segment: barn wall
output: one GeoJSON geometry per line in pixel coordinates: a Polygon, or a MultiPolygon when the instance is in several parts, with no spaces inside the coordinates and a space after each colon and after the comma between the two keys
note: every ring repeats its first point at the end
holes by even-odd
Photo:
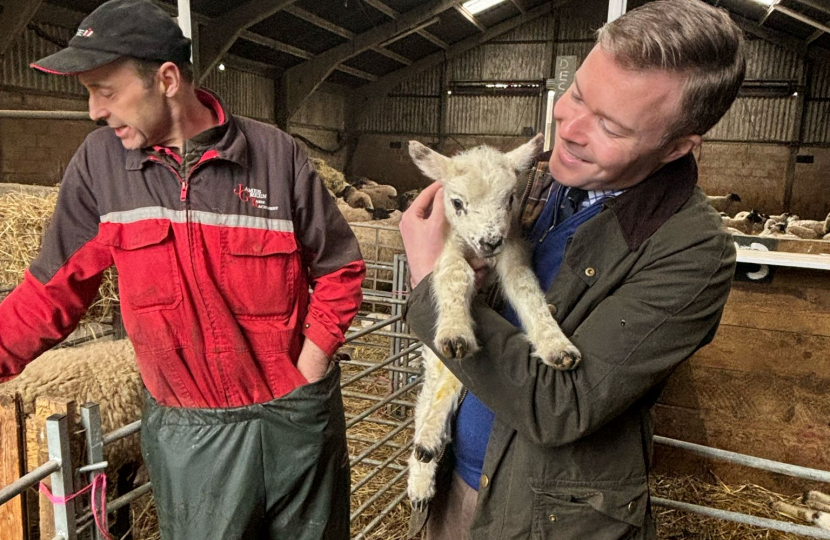
{"type": "MultiPolygon", "coordinates": [[[[0,182],[42,185],[54,185],[59,182],[68,163],[75,152],[84,139],[96,126],[90,121],[66,121],[15,119],[0,119],[0,182]]],[[[52,96],[10,91],[0,91],[0,109],[51,110],[86,110],[86,101],[78,99],[53,97],[52,96]]]]}
{"type": "Polygon", "coordinates": [[[341,171],[345,170],[348,147],[346,146],[345,131],[345,126],[348,109],[348,101],[345,95],[335,88],[325,87],[310,95],[288,124],[288,132],[298,137],[300,141],[310,156],[323,159],[331,166],[341,171]]]}
{"type": "MultiPolygon", "coordinates": [[[[550,76],[550,61],[557,55],[576,55],[581,63],[593,46],[593,33],[601,24],[606,11],[581,4],[533,21],[449,61],[418,74],[396,87],[387,98],[376,100],[371,113],[355,126],[359,138],[352,164],[353,172],[404,188],[425,183],[414,167],[388,168],[383,163],[400,163],[400,151],[389,144],[414,139],[433,143],[438,150],[447,151],[484,142],[508,149],[522,134],[541,130],[541,99],[533,96],[462,96],[446,95],[449,82],[493,80],[540,80],[550,76]],[[454,139],[470,141],[461,146],[454,139]]],[[[790,210],[810,218],[826,215],[830,200],[825,178],[829,175],[824,148],[830,147],[830,63],[814,64],[779,46],[750,36],[747,41],[747,81],[789,81],[798,88],[808,88],[806,93],[764,97],[741,96],[722,120],[706,136],[700,155],[701,187],[710,194],[739,193],[747,207],[770,213],[780,213],[788,203],[790,210]],[[814,155],[814,164],[795,163],[797,155],[814,155]]]]}
{"type": "MultiPolygon", "coordinates": [[[[777,268],[770,283],[736,282],[733,286],[718,334],[710,345],[702,349],[672,376],[656,408],[657,433],[669,437],[807,467],[830,470],[830,425],[827,420],[830,416],[830,354],[830,272],[790,268],[777,268]]],[[[657,462],[659,470],[697,473],[710,478],[709,470],[726,482],[742,484],[752,481],[774,488],[796,492],[805,489],[806,482],[754,471],[720,462],[680,458],[677,452],[658,447],[657,462]]],[[[795,241],[778,249],[830,252],[830,243],[795,241]]]]}

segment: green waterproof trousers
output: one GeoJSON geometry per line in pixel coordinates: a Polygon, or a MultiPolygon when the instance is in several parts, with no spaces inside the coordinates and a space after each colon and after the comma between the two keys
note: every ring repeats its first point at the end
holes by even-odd
{"type": "Polygon", "coordinates": [[[322,380],[295,389],[285,396],[263,404],[227,409],[187,409],[161,406],[147,394],[141,432],[142,453],[152,482],[162,540],[348,540],[350,478],[343,406],[339,383],[341,370],[335,366],[322,380]]]}

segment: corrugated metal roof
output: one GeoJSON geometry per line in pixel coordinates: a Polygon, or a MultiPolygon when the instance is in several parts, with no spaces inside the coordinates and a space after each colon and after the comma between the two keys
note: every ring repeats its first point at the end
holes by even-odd
{"type": "Polygon", "coordinates": [[[87,92],[75,77],[47,75],[29,67],[30,63],[38,59],[56,52],[63,48],[42,36],[48,36],[58,42],[65,43],[74,35],[74,31],[50,25],[39,25],[41,36],[31,29],[25,30],[4,56],[0,60],[0,81],[5,86],[29,89],[52,93],[86,96],[87,92]]]}
{"type": "Polygon", "coordinates": [[[207,76],[204,86],[216,92],[226,103],[232,113],[243,116],[274,122],[275,88],[273,79],[233,69],[228,67],[223,71],[215,70],[207,76]]]}
{"type": "Polygon", "coordinates": [[[772,142],[787,142],[795,140],[798,126],[800,120],[797,116],[797,98],[792,97],[776,98],[739,97],[727,113],[715,127],[706,135],[707,139],[743,141],[772,142]]]}
{"type": "Polygon", "coordinates": [[[435,98],[389,97],[380,101],[370,114],[361,121],[358,127],[358,131],[369,132],[394,133],[419,133],[434,134],[439,132],[439,120],[440,100],[435,98]]]}
{"type": "Polygon", "coordinates": [[[535,127],[537,123],[537,117],[540,98],[536,96],[450,96],[447,102],[446,133],[450,134],[501,135],[521,135],[523,127],[535,127]]]}
{"type": "Polygon", "coordinates": [[[486,43],[450,61],[448,65],[450,81],[528,80],[544,78],[545,55],[546,45],[542,43],[486,43]]]}

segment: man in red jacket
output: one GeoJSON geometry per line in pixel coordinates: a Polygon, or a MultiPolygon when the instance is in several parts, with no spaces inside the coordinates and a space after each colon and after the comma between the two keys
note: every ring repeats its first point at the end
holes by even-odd
{"type": "Polygon", "coordinates": [[[344,539],[349,537],[349,465],[338,368],[330,362],[361,302],[361,283],[366,270],[356,240],[305,155],[290,136],[274,127],[230,114],[216,96],[193,86],[189,42],[172,19],[147,0],[111,0],[86,17],[67,48],[31,65],[49,74],[76,75],[89,92],[90,118],[108,127],[92,132],[77,152],[66,170],[55,213],[41,252],[18,288],[0,305],[0,382],[14,378],[28,362],[69,335],[93,300],[105,269],[114,264],[118,270],[123,317],[148,392],[142,428],[142,451],[151,476],[164,540],[241,538],[344,539]]]}

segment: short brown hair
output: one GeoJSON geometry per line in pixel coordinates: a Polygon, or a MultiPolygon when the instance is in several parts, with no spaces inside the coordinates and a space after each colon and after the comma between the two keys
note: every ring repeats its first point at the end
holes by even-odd
{"type": "Polygon", "coordinates": [[[656,0],[636,9],[605,25],[597,32],[599,45],[627,70],[666,70],[686,76],[678,118],[670,125],[664,138],[666,142],[685,135],[703,135],[718,122],[734,102],[744,78],[746,68],[742,32],[724,10],[713,7],[699,0],[656,0]]]}
{"type": "MultiPolygon", "coordinates": [[[[153,84],[155,80],[155,76],[159,68],[165,63],[160,61],[138,59],[133,58],[126,59],[132,63],[139,77],[146,88],[150,88],[153,84]]],[[[178,67],[184,81],[188,83],[193,83],[194,77],[192,65],[190,62],[180,63],[176,62],[176,66],[178,67]]]]}

